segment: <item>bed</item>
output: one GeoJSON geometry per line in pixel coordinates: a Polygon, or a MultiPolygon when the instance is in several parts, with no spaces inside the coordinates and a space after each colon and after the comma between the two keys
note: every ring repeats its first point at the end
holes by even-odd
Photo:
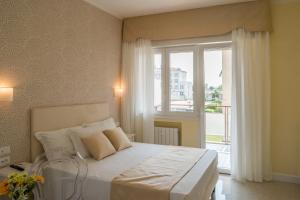
{"type": "MultiPolygon", "coordinates": [[[[89,170],[86,182],[84,188],[84,198],[90,200],[110,200],[110,195],[112,180],[117,176],[123,172],[130,169],[150,157],[156,155],[168,147],[161,145],[137,143],[133,143],[132,147],[121,151],[102,160],[98,161],[91,158],[86,159],[89,170]]],[[[53,130],[70,127],[77,126],[84,124],[103,120],[110,117],[109,107],[107,103],[100,103],[98,104],[91,104],[50,107],[36,108],[32,109],[31,116],[31,159],[34,160],[37,156],[43,152],[43,148],[34,135],[35,132],[53,130]]],[[[197,162],[172,188],[170,192],[170,200],[208,200],[213,191],[218,178],[217,161],[217,152],[208,150],[197,162]]],[[[72,173],[72,170],[67,170],[67,165],[60,168],[53,169],[52,176],[62,177],[64,173],[72,173]]],[[[61,184],[56,184],[56,192],[50,191],[51,199],[61,199],[64,195],[60,189],[61,184]]]]}

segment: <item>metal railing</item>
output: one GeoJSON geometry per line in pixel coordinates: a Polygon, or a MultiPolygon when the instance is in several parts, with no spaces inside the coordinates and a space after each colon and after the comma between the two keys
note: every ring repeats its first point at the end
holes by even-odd
{"type": "Polygon", "coordinates": [[[206,105],[205,108],[205,110],[214,108],[217,111],[215,112],[211,111],[205,113],[215,113],[215,114],[219,113],[223,113],[224,117],[224,137],[223,141],[220,142],[212,141],[207,140],[208,143],[216,143],[229,144],[231,143],[230,136],[230,123],[231,117],[230,119],[231,111],[231,106],[215,105],[206,105]],[[219,108],[220,110],[217,109],[219,108]]]}
{"type": "MultiPolygon", "coordinates": [[[[221,141],[211,141],[207,140],[208,143],[214,143],[229,144],[231,143],[230,136],[230,120],[231,106],[221,105],[215,105],[211,104],[209,105],[205,105],[205,110],[209,109],[212,111],[206,111],[206,113],[210,113],[215,114],[219,113],[224,115],[224,139],[221,141]]],[[[179,111],[184,112],[192,112],[194,108],[194,105],[182,104],[170,104],[170,106],[173,112],[179,111]]],[[[155,111],[160,111],[161,109],[161,105],[157,105],[156,107],[155,105],[155,111]]]]}

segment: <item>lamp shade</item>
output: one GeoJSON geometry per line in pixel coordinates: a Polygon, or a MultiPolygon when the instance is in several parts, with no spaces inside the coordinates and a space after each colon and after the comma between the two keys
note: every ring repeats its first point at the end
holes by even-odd
{"type": "Polygon", "coordinates": [[[4,87],[0,87],[0,101],[13,101],[13,88],[4,87]]]}
{"type": "Polygon", "coordinates": [[[124,89],[120,86],[118,86],[114,88],[114,90],[115,96],[120,97],[123,95],[124,89]]]}

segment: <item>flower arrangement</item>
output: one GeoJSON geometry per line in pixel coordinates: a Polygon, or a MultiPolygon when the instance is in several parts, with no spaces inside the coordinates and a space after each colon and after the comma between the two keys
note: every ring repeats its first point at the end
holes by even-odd
{"type": "Polygon", "coordinates": [[[44,177],[42,176],[31,176],[27,174],[29,173],[14,173],[10,175],[9,175],[7,179],[3,180],[0,184],[0,196],[2,195],[6,195],[12,200],[28,200],[32,198],[33,196],[33,190],[35,186],[39,183],[44,183],[44,177]]]}

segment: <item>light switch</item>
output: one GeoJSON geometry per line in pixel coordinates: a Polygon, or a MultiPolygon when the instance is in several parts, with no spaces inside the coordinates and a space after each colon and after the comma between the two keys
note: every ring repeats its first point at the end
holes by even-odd
{"type": "Polygon", "coordinates": [[[5,156],[7,157],[0,158],[0,168],[3,167],[8,166],[10,163],[10,156],[5,156]]]}
{"type": "Polygon", "coordinates": [[[10,146],[3,146],[5,147],[1,147],[0,150],[0,157],[2,157],[10,154],[11,153],[10,146]]]}

